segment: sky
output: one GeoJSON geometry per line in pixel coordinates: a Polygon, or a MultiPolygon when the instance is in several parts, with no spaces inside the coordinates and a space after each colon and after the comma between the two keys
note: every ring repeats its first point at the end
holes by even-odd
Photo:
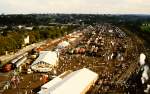
{"type": "Polygon", "coordinates": [[[4,13],[5,14],[23,14],[40,13],[68,13],[66,14],[74,13],[91,14],[150,14],[150,0],[0,0],[0,14],[4,13]]]}

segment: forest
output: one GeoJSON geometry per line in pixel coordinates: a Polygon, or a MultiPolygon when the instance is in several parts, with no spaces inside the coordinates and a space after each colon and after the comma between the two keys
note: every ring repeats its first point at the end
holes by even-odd
{"type": "Polygon", "coordinates": [[[30,40],[30,44],[35,43],[40,41],[45,40],[49,38],[54,39],[60,37],[64,35],[72,32],[73,30],[74,29],[78,27],[76,26],[65,26],[62,28],[59,26],[52,26],[54,27],[50,26],[52,27],[43,28],[39,29],[38,27],[33,28],[33,30],[26,30],[22,29],[18,30],[17,29],[15,30],[9,31],[11,30],[4,30],[4,31],[0,36],[0,55],[6,54],[5,53],[6,51],[11,52],[16,52],[17,50],[22,48],[23,47],[24,39],[25,37],[29,35],[30,40]]]}

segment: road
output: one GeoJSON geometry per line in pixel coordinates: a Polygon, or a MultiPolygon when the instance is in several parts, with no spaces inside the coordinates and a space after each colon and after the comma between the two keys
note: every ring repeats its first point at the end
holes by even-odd
{"type": "MultiPolygon", "coordinates": [[[[0,60],[2,63],[3,64],[9,61],[22,54],[33,49],[33,48],[38,47],[41,45],[46,44],[47,40],[44,40],[44,41],[32,44],[25,47],[16,52],[17,53],[11,54],[0,56],[0,60]]],[[[58,38],[51,41],[51,44],[53,44],[61,40],[63,40],[64,37],[60,37],[62,38],[58,38]]],[[[49,40],[49,39],[48,38],[48,40],[49,40]]]]}
{"type": "Polygon", "coordinates": [[[20,55],[26,52],[31,50],[36,47],[38,47],[46,42],[47,41],[43,41],[41,42],[32,44],[27,46],[22,49],[21,49],[15,53],[13,54],[11,54],[0,56],[0,60],[2,63],[2,64],[7,62],[20,55]]]}

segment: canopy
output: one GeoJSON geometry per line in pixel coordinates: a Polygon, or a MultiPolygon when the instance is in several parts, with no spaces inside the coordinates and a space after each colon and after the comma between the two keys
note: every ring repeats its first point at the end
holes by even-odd
{"type": "Polygon", "coordinates": [[[40,71],[41,69],[42,72],[46,71],[44,72],[49,71],[50,71],[49,67],[50,69],[50,66],[56,66],[58,61],[58,56],[57,52],[52,51],[54,52],[50,51],[42,51],[39,53],[39,57],[35,60],[31,66],[32,69],[35,70],[40,71]]]}
{"type": "Polygon", "coordinates": [[[94,72],[91,71],[91,70],[85,68],[78,70],[69,74],[65,77],[61,79],[56,78],[51,81],[50,82],[48,86],[47,85],[41,87],[45,87],[46,86],[47,88],[48,89],[44,89],[39,92],[39,94],[83,94],[87,92],[90,87],[90,86],[94,84],[98,78],[98,74],[94,72]]]}

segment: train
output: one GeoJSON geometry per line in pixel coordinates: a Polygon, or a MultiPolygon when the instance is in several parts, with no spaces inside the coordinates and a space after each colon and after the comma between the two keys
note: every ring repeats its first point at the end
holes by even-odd
{"type": "Polygon", "coordinates": [[[16,68],[17,68],[27,60],[28,52],[25,53],[21,55],[20,55],[8,63],[4,65],[3,64],[2,71],[4,72],[8,72],[15,69],[16,68]]]}
{"type": "Polygon", "coordinates": [[[28,55],[28,52],[25,53],[21,55],[20,55],[11,61],[12,64],[14,64],[19,60],[24,57],[28,55]]]}

